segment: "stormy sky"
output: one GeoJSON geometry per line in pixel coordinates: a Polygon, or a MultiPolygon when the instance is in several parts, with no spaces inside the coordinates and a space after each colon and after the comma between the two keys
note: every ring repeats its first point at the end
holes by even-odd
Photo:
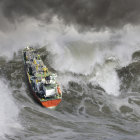
{"type": "MultiPolygon", "coordinates": [[[[51,22],[51,20],[53,16],[57,16],[60,20],[63,20],[66,25],[76,25],[76,27],[88,28],[93,28],[99,30],[99,29],[103,29],[106,27],[115,29],[120,28],[127,24],[138,25],[140,21],[140,0],[1,0],[0,5],[1,11],[1,15],[7,19],[12,25],[16,22],[21,22],[27,18],[34,18],[41,21],[42,22],[46,23],[51,22]]],[[[1,29],[4,27],[0,27],[1,29]]],[[[0,25],[4,24],[1,23],[0,25]]]]}

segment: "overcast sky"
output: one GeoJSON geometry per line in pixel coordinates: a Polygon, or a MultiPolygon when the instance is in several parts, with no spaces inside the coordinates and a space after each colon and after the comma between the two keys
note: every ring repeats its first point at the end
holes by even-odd
{"type": "MultiPolygon", "coordinates": [[[[106,27],[115,29],[117,28],[121,28],[125,25],[127,24],[138,25],[140,21],[140,0],[1,0],[1,16],[5,17],[10,22],[13,24],[16,22],[21,22],[27,18],[34,18],[41,21],[42,22],[51,22],[51,20],[53,16],[57,16],[59,19],[63,20],[66,25],[70,25],[72,24],[77,26],[75,27],[89,28],[87,29],[93,28],[99,30],[99,29],[103,29],[106,27]]],[[[1,29],[8,24],[1,23],[1,29]]]]}

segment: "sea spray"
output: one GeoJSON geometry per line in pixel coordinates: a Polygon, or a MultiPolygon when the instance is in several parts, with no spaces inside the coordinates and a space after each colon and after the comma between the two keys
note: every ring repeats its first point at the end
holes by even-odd
{"type": "Polygon", "coordinates": [[[8,88],[8,84],[6,80],[2,79],[0,79],[0,117],[1,115],[0,120],[0,138],[1,138],[5,139],[5,135],[11,135],[15,132],[13,131],[22,127],[21,126],[19,123],[18,119],[18,115],[19,111],[17,106],[14,102],[14,99],[13,99],[11,90],[8,88]]]}

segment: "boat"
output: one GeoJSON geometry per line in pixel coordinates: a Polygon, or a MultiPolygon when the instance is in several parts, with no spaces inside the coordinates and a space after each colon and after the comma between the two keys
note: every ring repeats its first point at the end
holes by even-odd
{"type": "Polygon", "coordinates": [[[59,85],[57,81],[56,80],[57,75],[54,73],[50,72],[46,66],[44,64],[40,56],[37,52],[37,50],[31,47],[27,47],[22,51],[23,55],[23,59],[25,71],[28,81],[31,92],[33,95],[42,106],[48,108],[53,108],[55,107],[61,102],[62,98],[62,93],[59,85]]]}

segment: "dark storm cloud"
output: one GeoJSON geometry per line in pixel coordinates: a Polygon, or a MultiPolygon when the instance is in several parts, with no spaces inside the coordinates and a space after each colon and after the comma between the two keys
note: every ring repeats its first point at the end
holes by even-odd
{"type": "Polygon", "coordinates": [[[2,10],[5,17],[7,17],[10,21],[14,21],[19,19],[22,17],[31,17],[36,18],[40,20],[48,21],[53,17],[51,16],[56,15],[61,19],[63,19],[66,24],[74,24],[79,25],[82,27],[92,27],[98,29],[105,27],[110,27],[117,28],[121,27],[126,24],[139,24],[140,20],[140,0],[3,0],[2,3],[2,10]]]}

